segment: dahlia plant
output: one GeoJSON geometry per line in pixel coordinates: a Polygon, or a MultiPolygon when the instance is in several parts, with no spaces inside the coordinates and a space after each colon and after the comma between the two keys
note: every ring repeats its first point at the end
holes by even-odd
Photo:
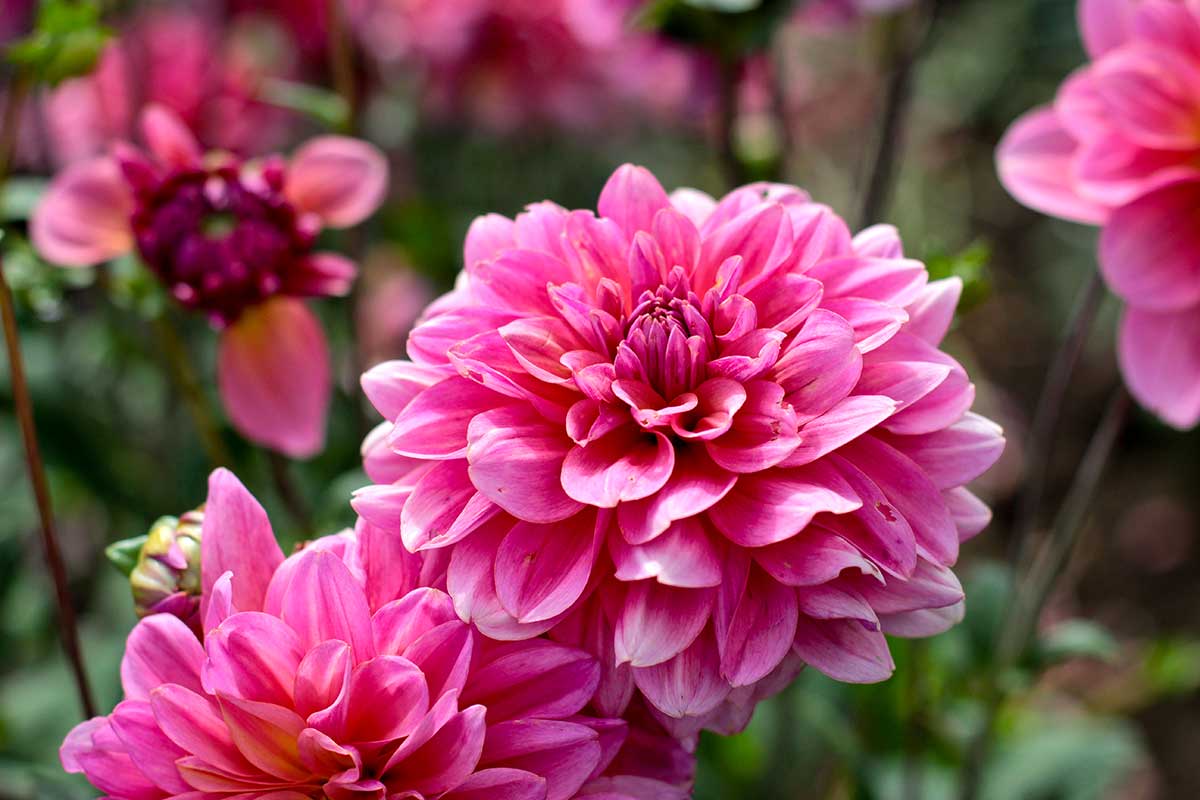
{"type": "Polygon", "coordinates": [[[331,384],[328,348],[321,326],[301,298],[342,295],[348,291],[356,272],[355,264],[341,255],[313,249],[321,229],[353,226],[368,217],[383,199],[387,184],[387,160],[372,144],[339,136],[321,136],[302,146],[289,162],[278,155],[246,163],[228,153],[204,153],[176,115],[153,104],[140,117],[147,153],[124,144],[113,148],[112,154],[72,164],[54,179],[29,222],[32,242],[44,259],[65,266],[89,266],[135,250],[182,307],[202,313],[220,333],[218,379],[221,396],[233,425],[249,439],[294,457],[312,456],[322,448],[331,384]]]}
{"type": "Polygon", "coordinates": [[[435,580],[439,562],[405,554],[396,537],[369,527],[317,540],[285,559],[264,511],[232,474],[219,469],[211,478],[203,524],[200,605],[204,624],[199,636],[174,614],[158,613],[141,620],[130,635],[120,673],[126,697],[111,714],[81,723],[68,736],[60,752],[67,771],[81,772],[112,800],[235,796],[284,800],[417,798],[530,800],[687,798],[691,763],[678,763],[677,745],[646,720],[636,721],[627,746],[625,721],[583,714],[601,677],[596,660],[581,650],[545,640],[505,643],[488,641],[456,616],[450,598],[428,584],[435,580]],[[658,779],[663,772],[681,784],[658,779]]]}
{"type": "Polygon", "coordinates": [[[1079,23],[1092,61],[1065,81],[1052,105],[1031,112],[1012,126],[998,150],[999,173],[1007,189],[1025,205],[1053,216],[1103,227],[1099,252],[1100,268],[1109,286],[1126,304],[1119,332],[1119,361],[1131,394],[1175,428],[1192,428],[1200,419],[1200,187],[1200,0],[1080,0],[1079,23]]]}
{"type": "Polygon", "coordinates": [[[743,725],[754,701],[783,685],[803,663],[845,682],[879,682],[894,669],[884,635],[922,636],[945,630],[962,616],[962,591],[952,571],[961,542],[986,526],[990,512],[964,485],[989,467],[1004,447],[999,427],[969,411],[975,391],[962,367],[940,349],[962,286],[954,279],[930,283],[924,265],[903,256],[895,229],[880,226],[853,236],[839,217],[795,187],[755,183],[716,201],[693,189],[668,194],[645,168],[618,168],[600,195],[597,214],[539,202],[513,220],[490,214],[471,225],[457,289],[435,302],[409,338],[410,361],[385,363],[364,375],[363,388],[387,421],[363,446],[368,472],[378,485],[359,491],[354,506],[370,523],[398,534],[411,552],[450,551],[446,588],[460,616],[497,640],[525,640],[546,632],[598,654],[605,672],[596,701],[604,713],[619,714],[636,690],[683,736],[702,724],[728,731],[743,725]]]}

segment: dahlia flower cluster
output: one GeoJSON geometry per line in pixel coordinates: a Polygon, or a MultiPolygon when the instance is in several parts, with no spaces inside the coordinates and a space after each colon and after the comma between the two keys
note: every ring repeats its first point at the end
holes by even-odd
{"type": "Polygon", "coordinates": [[[1126,304],[1119,335],[1119,361],[1132,394],[1173,427],[1192,428],[1200,419],[1200,3],[1196,0],[1080,0],[1079,23],[1092,61],[1065,81],[1052,105],[1030,112],[1010,129],[998,152],[999,173],[1007,189],[1025,205],[1054,216],[1103,227],[1099,255],[1101,270],[1109,286],[1126,304]]]}
{"type": "Polygon", "coordinates": [[[383,154],[365,142],[338,136],[321,136],[302,146],[289,162],[278,155],[247,163],[226,152],[204,153],[176,114],[153,104],[140,117],[146,152],[121,143],[110,154],[72,164],[55,178],[30,220],[31,241],[45,259],[64,266],[92,266],[134,250],[182,307],[203,314],[221,333],[218,369],[219,392],[232,422],[247,438],[292,456],[307,457],[322,449],[331,382],[328,348],[320,323],[300,298],[345,295],[356,274],[356,265],[341,255],[313,249],[321,229],[353,226],[372,214],[383,199],[387,185],[387,165],[383,154]]]}
{"type": "Polygon", "coordinates": [[[546,635],[593,652],[603,670],[595,706],[619,716],[637,694],[681,737],[704,726],[726,731],[742,727],[755,701],[784,685],[804,663],[844,682],[880,681],[894,669],[884,635],[921,636],[943,631],[961,617],[963,594],[952,569],[961,542],[987,525],[989,510],[963,486],[992,465],[1004,446],[999,427],[969,411],[975,391],[961,365],[940,349],[962,286],[954,279],[931,282],[922,263],[904,257],[895,229],[877,226],[853,237],[841,218],[794,187],[755,183],[717,200],[687,188],[668,195],[648,171],[625,165],[606,183],[595,214],[539,202],[512,220],[494,214],[476,220],[468,233],[458,288],[434,303],[409,339],[410,361],[386,363],[365,374],[362,386],[387,421],[364,445],[365,465],[376,485],[359,491],[353,506],[372,525],[399,537],[410,553],[449,553],[445,586],[459,616],[496,640],[523,641],[546,635]]]}
{"type": "Polygon", "coordinates": [[[687,798],[690,785],[690,758],[648,718],[614,719],[596,715],[588,708],[601,675],[596,659],[581,650],[543,639],[506,643],[487,640],[457,616],[450,598],[434,586],[438,562],[405,553],[398,538],[364,523],[355,531],[320,539],[285,559],[263,510],[231,473],[213,473],[203,522],[200,602],[203,624],[200,635],[172,613],[158,613],[141,620],[130,635],[121,669],[125,698],[110,715],[83,722],[69,734],[60,752],[67,771],[80,772],[112,800],[219,797],[351,800],[395,798],[539,800],[687,798]]]}

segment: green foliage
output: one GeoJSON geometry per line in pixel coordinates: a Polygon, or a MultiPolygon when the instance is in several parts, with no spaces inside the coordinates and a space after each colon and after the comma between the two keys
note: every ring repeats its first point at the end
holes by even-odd
{"type": "Polygon", "coordinates": [[[928,257],[926,263],[932,280],[957,276],[963,283],[963,291],[958,313],[966,313],[983,303],[991,295],[991,282],[989,274],[989,267],[992,256],[991,246],[984,240],[977,240],[958,252],[951,254],[936,253],[928,257]]]}
{"type": "Polygon", "coordinates": [[[299,113],[326,127],[337,130],[345,130],[349,119],[350,110],[344,98],[334,92],[319,86],[278,79],[269,79],[262,82],[259,96],[264,102],[299,113]]]}
{"type": "Polygon", "coordinates": [[[64,80],[91,72],[111,33],[101,23],[101,3],[97,0],[42,0],[33,33],[9,46],[7,55],[11,62],[27,70],[37,81],[55,86],[64,80]]]}
{"type": "Polygon", "coordinates": [[[1113,635],[1100,624],[1088,620],[1072,619],[1059,623],[1044,635],[1033,647],[1032,659],[1035,666],[1044,668],[1075,658],[1092,658],[1112,662],[1118,654],[1118,645],[1113,635]]]}
{"type": "Polygon", "coordinates": [[[653,0],[641,12],[639,23],[684,43],[700,47],[730,62],[766,48],[776,30],[786,19],[796,0],[653,0]]]}
{"type": "Polygon", "coordinates": [[[109,545],[104,549],[105,556],[112,565],[125,576],[129,576],[138,563],[140,553],[148,538],[147,533],[139,536],[120,540],[109,545]]]}

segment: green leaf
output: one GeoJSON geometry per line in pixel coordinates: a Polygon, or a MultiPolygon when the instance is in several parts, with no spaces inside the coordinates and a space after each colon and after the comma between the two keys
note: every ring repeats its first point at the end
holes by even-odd
{"type": "Polygon", "coordinates": [[[1159,694],[1167,695],[1189,693],[1200,687],[1200,641],[1185,639],[1166,639],[1155,642],[1148,652],[1143,668],[1147,683],[1159,694]]]}
{"type": "Polygon", "coordinates": [[[302,83],[275,79],[264,80],[261,87],[260,99],[267,103],[303,114],[330,128],[341,129],[347,125],[350,111],[344,99],[336,93],[323,88],[302,83]]]}
{"type": "Polygon", "coordinates": [[[49,182],[43,178],[15,177],[9,179],[4,187],[3,195],[0,199],[0,221],[9,222],[27,220],[44,192],[49,182]]]}
{"type": "Polygon", "coordinates": [[[64,80],[91,72],[111,34],[101,23],[101,8],[98,0],[46,0],[41,5],[33,32],[12,44],[7,51],[8,60],[29,70],[36,80],[53,86],[64,80]]]}
{"type": "Polygon", "coordinates": [[[1033,656],[1037,666],[1044,667],[1063,662],[1075,658],[1092,658],[1108,661],[1114,660],[1118,653],[1119,647],[1114,637],[1103,626],[1089,620],[1074,619],[1059,623],[1046,633],[1035,646],[1033,656]]]}
{"type": "Polygon", "coordinates": [[[982,303],[991,294],[991,283],[989,273],[991,258],[991,247],[986,241],[976,240],[956,254],[934,254],[927,257],[926,261],[931,280],[958,277],[963,283],[963,293],[958,309],[959,313],[966,312],[982,303]]]}
{"type": "Polygon", "coordinates": [[[724,13],[739,13],[749,11],[758,7],[762,4],[762,0],[682,0],[683,4],[697,8],[716,11],[724,13]]]}
{"type": "Polygon", "coordinates": [[[148,538],[147,533],[139,536],[129,538],[112,543],[105,550],[105,555],[109,562],[122,573],[128,577],[137,564],[141,550],[148,538]]]}

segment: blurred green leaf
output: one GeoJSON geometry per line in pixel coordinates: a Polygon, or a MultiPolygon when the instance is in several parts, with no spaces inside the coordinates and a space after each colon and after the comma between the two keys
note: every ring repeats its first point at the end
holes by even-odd
{"type": "Polygon", "coordinates": [[[794,0],[654,0],[642,9],[638,21],[640,26],[654,29],[669,37],[688,44],[701,47],[730,63],[767,47],[778,27],[786,21],[794,5],[794,0]]]}
{"type": "Polygon", "coordinates": [[[1200,641],[1188,639],[1166,639],[1154,643],[1147,655],[1143,669],[1147,681],[1155,691],[1161,694],[1180,694],[1190,692],[1200,687],[1200,641]]]}
{"type": "Polygon", "coordinates": [[[45,0],[41,4],[33,32],[8,47],[7,56],[10,61],[29,70],[38,81],[55,86],[64,80],[91,72],[111,33],[101,24],[101,4],[96,0],[45,0]]]}
{"type": "Polygon", "coordinates": [[[1111,633],[1102,626],[1092,621],[1077,619],[1072,619],[1057,624],[1038,641],[1033,649],[1034,666],[1042,668],[1075,658],[1093,658],[1108,661],[1115,659],[1119,649],[1117,642],[1111,633]]]}
{"type": "Polygon", "coordinates": [[[926,261],[931,281],[957,276],[963,283],[963,291],[958,310],[961,315],[984,302],[991,293],[991,282],[989,274],[989,267],[992,256],[991,247],[986,241],[977,240],[956,254],[935,254],[928,257],[926,261]]]}
{"type": "Polygon", "coordinates": [[[308,84],[278,79],[263,80],[261,86],[260,99],[269,104],[300,113],[309,117],[328,128],[342,129],[347,125],[349,118],[349,109],[344,99],[336,93],[324,88],[308,84]]]}
{"type": "Polygon", "coordinates": [[[48,184],[47,180],[39,178],[21,177],[9,178],[4,187],[3,195],[0,199],[0,221],[6,222],[21,221],[28,219],[48,184]]]}

